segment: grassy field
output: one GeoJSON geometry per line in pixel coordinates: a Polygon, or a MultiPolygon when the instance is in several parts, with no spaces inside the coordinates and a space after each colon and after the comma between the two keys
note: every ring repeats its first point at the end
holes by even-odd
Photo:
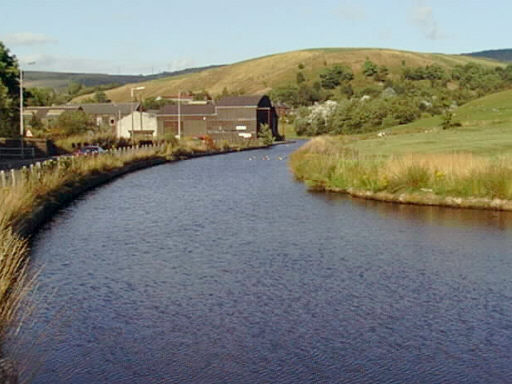
{"type": "Polygon", "coordinates": [[[385,136],[380,137],[376,134],[357,136],[315,138],[292,155],[290,165],[297,178],[304,181],[313,188],[344,192],[357,196],[381,200],[421,204],[500,209],[512,210],[512,91],[504,91],[469,103],[455,111],[455,118],[462,126],[442,130],[440,117],[421,120],[411,124],[388,129],[385,136]]]}
{"type": "MultiPolygon", "coordinates": [[[[317,49],[296,51],[262,57],[192,74],[137,83],[137,86],[146,86],[145,90],[140,93],[143,98],[178,94],[178,91],[197,91],[206,90],[213,95],[218,95],[226,88],[231,91],[242,90],[249,94],[260,94],[268,92],[275,87],[295,82],[299,64],[303,64],[306,78],[314,78],[327,66],[335,64],[344,64],[350,66],[355,74],[354,86],[364,85],[368,81],[361,73],[361,66],[367,58],[380,65],[385,65],[389,68],[391,77],[400,75],[403,62],[409,66],[422,66],[436,63],[448,68],[470,62],[476,62],[494,67],[501,64],[491,60],[455,55],[429,54],[385,49],[341,48],[317,49]]],[[[107,95],[112,101],[130,101],[130,89],[134,85],[127,85],[107,91],[107,95]]],[[[73,101],[79,101],[92,95],[87,95],[73,101]]]]}
{"type": "Polygon", "coordinates": [[[410,124],[396,127],[385,130],[386,136],[378,137],[376,133],[360,137],[355,137],[352,143],[347,146],[363,154],[393,155],[411,153],[435,153],[468,152],[480,155],[491,155],[512,153],[512,91],[504,91],[471,102],[454,111],[454,119],[463,125],[459,127],[455,127],[445,130],[441,128],[441,116],[420,120],[410,124]]]}

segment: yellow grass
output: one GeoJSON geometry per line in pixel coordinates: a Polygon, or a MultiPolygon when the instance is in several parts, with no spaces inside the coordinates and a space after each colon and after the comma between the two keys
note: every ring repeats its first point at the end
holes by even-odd
{"type": "MultiPolygon", "coordinates": [[[[357,85],[366,81],[361,74],[361,66],[367,58],[390,69],[391,77],[400,75],[403,60],[409,66],[422,66],[436,63],[445,67],[450,68],[458,64],[465,64],[471,61],[480,63],[485,65],[496,66],[501,64],[494,61],[456,55],[429,54],[384,49],[336,49],[332,48],[295,51],[258,58],[200,72],[176,77],[165,78],[137,84],[146,88],[138,94],[143,98],[171,95],[177,95],[179,91],[197,91],[206,90],[213,95],[220,95],[225,87],[231,91],[242,90],[249,94],[263,94],[278,86],[294,83],[299,64],[303,64],[306,78],[314,78],[326,65],[341,64],[350,66],[356,75],[355,84],[357,85]]],[[[134,84],[128,84],[121,87],[106,91],[108,98],[116,102],[130,101],[130,89],[134,84]]],[[[92,95],[84,95],[72,101],[78,102],[92,95]]]]}
{"type": "Polygon", "coordinates": [[[508,155],[490,157],[478,156],[471,153],[431,154],[410,153],[391,156],[381,156],[361,155],[356,151],[345,148],[342,141],[331,137],[320,137],[312,140],[291,156],[290,165],[296,177],[316,189],[335,190],[375,198],[378,194],[385,195],[386,200],[395,201],[411,201],[411,195],[415,203],[438,201],[442,202],[447,199],[465,199],[465,206],[486,207],[497,209],[512,209],[512,156],[508,155]]]}

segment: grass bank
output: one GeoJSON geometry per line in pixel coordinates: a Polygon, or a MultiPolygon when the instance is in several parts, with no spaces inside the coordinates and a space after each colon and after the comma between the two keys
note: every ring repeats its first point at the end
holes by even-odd
{"type": "Polygon", "coordinates": [[[313,189],[346,193],[358,197],[383,201],[425,205],[434,205],[483,209],[512,210],[512,155],[505,155],[488,157],[467,153],[427,154],[421,153],[398,154],[389,156],[362,154],[346,145],[343,141],[332,137],[319,137],[310,141],[292,155],[290,159],[290,166],[297,179],[304,181],[313,189]]]}
{"type": "Polygon", "coordinates": [[[246,147],[224,145],[217,147],[214,143],[195,140],[182,140],[178,143],[174,142],[159,146],[112,151],[99,156],[73,157],[62,157],[57,160],[48,161],[29,170],[20,171],[4,185],[0,184],[0,338],[5,336],[5,332],[11,329],[21,302],[32,286],[26,272],[29,252],[28,239],[52,214],[82,193],[123,174],[146,167],[170,161],[200,156],[261,147],[256,142],[246,147]]]}
{"type": "Polygon", "coordinates": [[[348,193],[354,196],[384,201],[419,204],[488,209],[512,210],[512,90],[489,95],[466,104],[453,112],[458,125],[447,129],[442,129],[440,117],[433,117],[386,129],[380,132],[356,136],[327,136],[313,139],[293,154],[290,159],[291,168],[297,178],[306,182],[311,188],[348,193]]]}

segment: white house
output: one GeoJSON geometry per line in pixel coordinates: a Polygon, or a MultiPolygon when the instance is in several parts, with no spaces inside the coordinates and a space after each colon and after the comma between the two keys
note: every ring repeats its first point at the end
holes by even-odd
{"type": "Polygon", "coordinates": [[[136,138],[141,138],[151,139],[157,136],[157,121],[156,114],[152,113],[142,112],[135,111],[119,120],[116,126],[116,134],[118,138],[132,138],[132,131],[136,138]]]}

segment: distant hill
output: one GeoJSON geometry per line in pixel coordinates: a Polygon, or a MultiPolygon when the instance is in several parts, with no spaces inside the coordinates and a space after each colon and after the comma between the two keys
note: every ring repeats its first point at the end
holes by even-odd
{"type": "Polygon", "coordinates": [[[196,73],[204,70],[221,67],[217,65],[212,66],[192,68],[171,72],[164,72],[153,75],[115,75],[105,74],[83,73],[50,72],[38,71],[28,71],[24,72],[25,76],[25,85],[27,88],[40,87],[45,87],[57,89],[62,89],[67,88],[70,82],[75,82],[87,87],[92,87],[101,85],[116,84],[121,85],[153,80],[161,78],[168,78],[192,73],[196,73]]]}
{"type": "Polygon", "coordinates": [[[465,55],[470,56],[482,58],[487,58],[497,60],[499,61],[512,62],[512,49],[500,49],[498,50],[489,50],[465,54],[465,55]]]}
{"type": "MultiPolygon", "coordinates": [[[[387,66],[392,77],[400,76],[404,64],[408,66],[422,66],[435,63],[449,69],[458,64],[465,64],[472,61],[491,66],[496,66],[496,62],[486,59],[456,55],[450,55],[421,53],[384,49],[331,48],[329,49],[316,49],[296,51],[262,57],[216,68],[205,70],[198,73],[192,73],[171,77],[166,77],[137,84],[143,85],[147,88],[140,93],[144,98],[171,95],[175,95],[180,91],[198,91],[205,90],[214,95],[220,95],[225,87],[229,91],[242,91],[248,94],[260,94],[268,92],[273,88],[288,84],[295,84],[298,66],[303,67],[302,71],[307,79],[316,78],[325,67],[335,64],[344,64],[350,66],[355,74],[354,86],[364,86],[368,81],[361,73],[361,66],[367,58],[378,64],[387,66]]],[[[106,92],[109,98],[114,101],[128,101],[130,97],[130,84],[118,88],[112,89],[106,92]]],[[[78,101],[91,95],[86,95],[74,100],[78,101]]]]}

